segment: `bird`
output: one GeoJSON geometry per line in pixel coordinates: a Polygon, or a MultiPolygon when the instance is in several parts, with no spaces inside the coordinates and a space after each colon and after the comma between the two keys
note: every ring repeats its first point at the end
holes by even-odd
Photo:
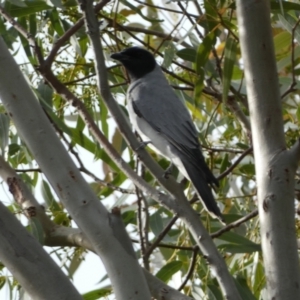
{"type": "Polygon", "coordinates": [[[213,195],[211,188],[218,187],[219,185],[218,181],[206,164],[198,138],[198,133],[191,116],[183,101],[177,96],[173,89],[169,84],[163,72],[151,52],[143,48],[137,47],[131,47],[112,54],[111,58],[118,61],[125,67],[130,79],[130,84],[127,90],[127,104],[129,117],[133,127],[139,134],[143,140],[147,140],[153,147],[156,151],[172,162],[187,179],[191,181],[205,208],[213,218],[217,218],[224,224],[224,220],[222,214],[213,195]]]}

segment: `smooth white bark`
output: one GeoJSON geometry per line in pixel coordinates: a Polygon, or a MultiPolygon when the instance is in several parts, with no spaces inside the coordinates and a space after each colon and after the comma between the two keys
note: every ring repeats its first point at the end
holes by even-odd
{"type": "Polygon", "coordinates": [[[56,135],[52,127],[29,87],[13,58],[8,51],[2,39],[0,39],[0,94],[1,100],[8,114],[13,121],[20,135],[26,143],[54,189],[74,220],[87,236],[93,245],[96,252],[102,259],[112,283],[117,299],[130,299],[143,300],[150,299],[150,293],[142,271],[135,257],[125,249],[115,236],[111,223],[110,215],[85,181],[56,135]]]}
{"type": "Polygon", "coordinates": [[[30,295],[33,300],[74,300],[82,298],[70,281],[56,264],[45,251],[35,238],[29,234],[13,215],[12,215],[0,201],[0,260],[12,273],[19,282],[26,290],[30,295]]]}
{"type": "Polygon", "coordinates": [[[271,25],[270,16],[269,1],[263,0],[237,0],[238,21],[242,54],[244,62],[253,141],[258,194],[258,205],[261,230],[261,237],[265,271],[267,281],[268,299],[300,299],[300,279],[295,227],[294,190],[294,180],[297,163],[296,155],[286,150],[283,126],[281,102],[275,59],[271,25]]]}

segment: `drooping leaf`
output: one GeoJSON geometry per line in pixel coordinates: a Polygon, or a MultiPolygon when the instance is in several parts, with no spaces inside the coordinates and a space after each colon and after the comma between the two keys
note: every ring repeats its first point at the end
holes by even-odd
{"type": "Polygon", "coordinates": [[[177,56],[183,59],[194,63],[196,60],[196,55],[197,53],[195,49],[193,48],[185,48],[183,49],[182,49],[176,52],[177,56]]]}
{"type": "Polygon", "coordinates": [[[86,300],[97,300],[101,298],[103,298],[109,296],[112,292],[112,288],[110,286],[94,290],[86,293],[82,295],[83,299],[86,300]]]}
{"type": "Polygon", "coordinates": [[[166,283],[170,280],[172,276],[180,270],[182,266],[182,262],[180,261],[173,261],[167,264],[157,272],[156,277],[166,283]]]}
{"type": "Polygon", "coordinates": [[[6,114],[0,113],[0,146],[1,154],[4,155],[4,152],[7,146],[8,146],[9,134],[9,128],[10,120],[8,116],[6,114]]]}
{"type": "Polygon", "coordinates": [[[224,104],[227,100],[228,93],[230,88],[232,75],[235,62],[237,48],[236,41],[233,39],[229,37],[226,42],[225,49],[223,75],[223,91],[222,96],[223,102],[224,104]]]}
{"type": "Polygon", "coordinates": [[[17,6],[8,1],[5,2],[5,9],[8,14],[12,17],[17,17],[28,16],[28,15],[43,11],[52,8],[45,2],[47,1],[39,0],[34,0],[30,1],[23,1],[26,6],[26,7],[17,6]]]}

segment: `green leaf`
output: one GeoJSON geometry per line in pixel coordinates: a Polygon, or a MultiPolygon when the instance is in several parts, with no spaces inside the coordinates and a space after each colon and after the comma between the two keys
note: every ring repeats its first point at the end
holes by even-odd
{"type": "Polygon", "coordinates": [[[202,92],[202,91],[204,87],[204,79],[205,77],[204,70],[201,70],[201,74],[199,74],[198,78],[195,83],[194,92],[194,97],[195,97],[194,101],[197,103],[199,103],[198,99],[200,99],[202,92]]]}
{"type": "Polygon", "coordinates": [[[165,48],[164,55],[164,59],[162,65],[164,68],[168,68],[171,64],[176,52],[176,49],[173,43],[171,42],[169,42],[167,47],[165,48]]]}
{"type": "MultiPolygon", "coordinates": [[[[30,62],[34,65],[36,62],[36,58],[33,54],[32,52],[32,48],[29,44],[28,39],[24,37],[21,33],[19,33],[19,37],[20,39],[25,52],[30,62]]],[[[26,30],[28,30],[27,18],[25,17],[20,17],[19,16],[18,21],[22,27],[26,30]]]]}
{"type": "Polygon", "coordinates": [[[17,17],[28,16],[28,15],[43,11],[51,8],[45,1],[41,0],[35,1],[37,0],[32,0],[34,1],[24,1],[27,7],[23,7],[17,6],[13,4],[8,1],[5,2],[5,9],[8,14],[12,17],[17,17]]]}
{"type": "Polygon", "coordinates": [[[7,1],[14,5],[20,7],[27,7],[26,3],[24,2],[26,1],[18,0],[9,0],[7,1]]]}
{"type": "Polygon", "coordinates": [[[220,168],[220,173],[223,173],[227,168],[228,166],[229,168],[230,163],[228,158],[228,154],[227,152],[222,160],[220,168]]]}
{"type": "Polygon", "coordinates": [[[35,37],[37,32],[37,27],[36,16],[33,14],[32,13],[29,17],[29,31],[33,37],[35,37]]]}
{"type": "MultiPolygon", "coordinates": [[[[288,52],[288,54],[282,58],[277,62],[277,71],[279,72],[283,70],[285,68],[291,65],[292,60],[291,57],[291,52],[288,52]]],[[[300,57],[300,47],[298,46],[296,46],[294,50],[294,59],[296,59],[300,57]]]]}
{"type": "Polygon", "coordinates": [[[210,32],[203,40],[201,44],[199,46],[197,50],[196,61],[196,73],[200,75],[201,71],[204,67],[207,62],[210,52],[211,54],[212,47],[215,41],[216,35],[215,37],[215,32],[210,32]]]}
{"type": "Polygon", "coordinates": [[[223,76],[223,90],[222,99],[224,103],[227,101],[227,98],[231,83],[236,56],[237,46],[235,40],[229,37],[226,42],[225,48],[223,76]]]}
{"type": "Polygon", "coordinates": [[[29,229],[33,236],[34,236],[43,246],[45,237],[43,228],[40,222],[36,217],[33,217],[28,220],[30,220],[30,224],[29,229]]]}
{"type": "Polygon", "coordinates": [[[240,235],[233,232],[227,232],[223,234],[217,239],[223,240],[228,242],[230,243],[219,244],[218,248],[222,249],[226,252],[233,253],[250,253],[258,251],[261,251],[261,246],[240,235]]]}
{"type": "Polygon", "coordinates": [[[251,253],[259,251],[261,251],[261,246],[257,244],[250,245],[250,244],[243,245],[231,244],[223,244],[217,247],[220,249],[221,249],[226,252],[231,253],[251,253]]]}
{"type": "Polygon", "coordinates": [[[41,105],[45,108],[46,103],[48,107],[52,109],[52,103],[53,89],[47,84],[46,84],[42,81],[41,81],[38,86],[37,92],[38,94],[38,98],[43,101],[41,101],[41,105]]]}
{"type": "Polygon", "coordinates": [[[76,129],[77,130],[81,132],[84,130],[86,124],[85,123],[82,119],[81,116],[78,116],[77,120],[76,129]]]}
{"type": "Polygon", "coordinates": [[[41,187],[42,191],[42,195],[45,202],[47,206],[52,212],[57,211],[61,212],[61,209],[57,202],[56,203],[55,198],[52,193],[49,184],[44,180],[43,179],[41,187]]]}
{"type": "Polygon", "coordinates": [[[281,53],[283,49],[288,47],[291,46],[291,35],[290,33],[286,31],[282,31],[274,37],[274,42],[275,52],[276,54],[281,53]]]}
{"type": "Polygon", "coordinates": [[[96,157],[100,159],[113,169],[114,171],[119,172],[120,172],[120,170],[116,164],[115,163],[104,150],[103,148],[99,149],[97,147],[96,157]]]}
{"type": "Polygon", "coordinates": [[[209,55],[211,51],[212,45],[213,45],[215,40],[215,36],[214,32],[211,32],[211,33],[207,35],[197,49],[196,58],[195,63],[196,61],[196,72],[198,76],[197,81],[196,79],[194,93],[195,102],[198,103],[197,99],[200,99],[201,94],[204,87],[205,74],[205,70],[204,66],[208,61],[209,55]]]}
{"type": "Polygon", "coordinates": [[[256,300],[256,298],[252,293],[247,284],[247,281],[243,278],[240,276],[238,276],[235,280],[236,285],[238,290],[240,294],[242,299],[245,300],[256,300]]]}
{"type": "Polygon", "coordinates": [[[8,151],[9,157],[11,157],[17,153],[19,150],[20,152],[21,146],[15,143],[13,143],[9,145],[9,149],[8,151]]]}
{"type": "Polygon", "coordinates": [[[188,31],[188,36],[192,45],[195,49],[197,49],[200,42],[196,34],[193,33],[193,31],[192,29],[189,33],[188,31]]]}
{"type": "MultiPolygon", "coordinates": [[[[289,11],[293,10],[300,11],[300,4],[288,1],[282,1],[280,0],[278,3],[278,0],[272,0],[274,1],[270,1],[270,8],[272,12],[278,12],[282,13],[282,7],[284,11],[289,11]]],[[[236,3],[234,2],[231,4],[230,4],[228,8],[235,10],[236,10],[236,3]]]]}
{"type": "MultiPolygon", "coordinates": [[[[280,22],[285,29],[291,34],[292,34],[293,29],[296,24],[297,21],[294,18],[287,14],[283,15],[279,14],[278,17],[280,22]]],[[[298,43],[299,45],[300,41],[300,30],[297,26],[294,33],[296,34],[294,36],[298,43]]]]}
{"type": "Polygon", "coordinates": [[[222,294],[219,288],[218,287],[218,286],[212,284],[208,284],[207,287],[213,295],[214,297],[214,299],[218,300],[222,300],[223,298],[222,294]]]}
{"type": "Polygon", "coordinates": [[[253,282],[252,286],[252,290],[255,291],[255,295],[258,299],[259,296],[259,293],[261,286],[265,286],[265,282],[266,278],[263,265],[259,258],[260,253],[255,253],[255,255],[253,261],[253,278],[252,282],[253,282]]]}
{"type": "Polygon", "coordinates": [[[300,106],[298,106],[296,111],[296,115],[299,123],[300,123],[300,106]]]}
{"type": "Polygon", "coordinates": [[[109,132],[108,119],[108,111],[107,107],[102,99],[99,100],[100,111],[101,129],[105,136],[108,137],[109,132]]]}
{"type": "Polygon", "coordinates": [[[245,164],[240,167],[239,166],[239,170],[242,174],[243,173],[247,175],[254,175],[255,173],[255,165],[252,163],[248,163],[250,164],[245,164]]]}
{"type": "Polygon", "coordinates": [[[85,149],[92,153],[94,153],[96,152],[97,144],[88,138],[82,131],[77,129],[78,128],[68,128],[68,134],[69,132],[71,139],[72,137],[72,143],[78,144],[79,145],[85,149]]]}
{"type": "Polygon", "coordinates": [[[246,244],[257,245],[248,239],[240,235],[233,232],[225,232],[225,233],[218,237],[218,239],[226,241],[231,243],[238,244],[246,244]]]}
{"type": "Polygon", "coordinates": [[[150,22],[163,22],[164,20],[159,19],[155,19],[149,18],[143,14],[140,8],[132,4],[126,0],[121,0],[120,2],[131,9],[132,10],[136,12],[138,14],[144,19],[150,22]]]}
{"type": "Polygon", "coordinates": [[[83,261],[84,261],[84,256],[85,258],[86,253],[83,248],[77,248],[74,254],[71,259],[70,264],[68,268],[68,272],[69,278],[73,279],[73,276],[80,266],[83,261]]]}
{"type": "Polygon", "coordinates": [[[166,265],[161,269],[160,269],[156,275],[156,277],[166,283],[170,280],[172,276],[180,270],[182,266],[182,262],[180,261],[172,261],[166,265]]]}
{"type": "Polygon", "coordinates": [[[278,2],[277,0],[274,0],[270,2],[270,7],[272,11],[278,11],[282,12],[282,7],[284,11],[288,11],[293,10],[300,11],[300,4],[291,2],[289,1],[282,1],[278,2]]]}
{"type": "Polygon", "coordinates": [[[204,6],[206,14],[206,17],[208,22],[200,22],[205,24],[206,25],[202,25],[205,27],[206,31],[211,31],[218,27],[218,25],[220,22],[220,18],[218,14],[218,6],[216,2],[217,1],[213,1],[209,0],[211,1],[204,1],[204,6]]]}
{"type": "MultiPolygon", "coordinates": [[[[114,191],[115,190],[109,187],[106,187],[100,184],[101,183],[96,183],[98,188],[96,191],[96,192],[98,196],[107,197],[113,193],[114,191]]],[[[113,186],[117,186],[118,187],[122,185],[127,178],[127,176],[120,172],[117,172],[112,182],[110,182],[113,186]]],[[[123,196],[125,196],[125,195],[122,195],[122,196],[118,198],[118,199],[115,203],[114,206],[120,206],[117,204],[122,197],[123,196]]]]}
{"type": "Polygon", "coordinates": [[[108,296],[112,293],[112,289],[111,286],[107,286],[109,287],[102,287],[104,288],[94,290],[86,293],[82,295],[83,299],[86,300],[97,300],[101,298],[101,299],[108,296]]]}
{"type": "Polygon", "coordinates": [[[13,44],[16,42],[19,35],[17,31],[13,26],[8,29],[7,28],[6,24],[4,24],[4,22],[3,18],[0,18],[0,34],[9,49],[15,52],[11,55],[16,55],[17,52],[18,54],[18,49],[20,49],[20,45],[19,47],[16,47],[16,43],[13,47],[13,44]]]}
{"type": "Polygon", "coordinates": [[[189,61],[194,63],[196,60],[196,55],[197,53],[195,49],[191,48],[186,48],[182,49],[176,52],[176,55],[184,60],[189,61]]]}
{"type": "Polygon", "coordinates": [[[126,149],[128,149],[128,146],[125,141],[122,135],[118,129],[117,127],[114,132],[112,140],[112,144],[116,150],[120,153],[121,153],[126,149]]]}
{"type": "Polygon", "coordinates": [[[70,42],[75,52],[81,57],[83,57],[83,54],[82,54],[80,46],[78,41],[76,35],[72,35],[70,38],[70,42]]]}
{"type": "Polygon", "coordinates": [[[164,228],[164,227],[161,215],[161,211],[159,209],[158,211],[151,216],[150,215],[150,220],[149,224],[151,229],[155,236],[158,236],[164,228]]]}
{"type": "MultiPolygon", "coordinates": [[[[54,7],[58,7],[62,9],[64,9],[64,6],[62,3],[62,0],[50,0],[50,1],[53,5],[54,7]]],[[[65,6],[66,7],[68,6],[65,5],[65,6]]],[[[66,4],[67,3],[63,3],[65,4],[66,4]]],[[[74,4],[73,6],[75,6],[74,4]]]]}
{"type": "Polygon", "coordinates": [[[237,145],[236,146],[240,148],[245,150],[249,149],[249,145],[244,144],[244,143],[239,142],[235,144],[237,145]]]}
{"type": "Polygon", "coordinates": [[[65,32],[63,27],[61,23],[59,15],[56,9],[54,9],[49,13],[49,17],[52,25],[54,29],[59,36],[62,36],[64,33],[65,32]]]}
{"type": "Polygon", "coordinates": [[[0,113],[0,146],[1,154],[4,155],[5,148],[7,147],[9,138],[9,127],[10,121],[9,117],[5,114],[0,113]]]}

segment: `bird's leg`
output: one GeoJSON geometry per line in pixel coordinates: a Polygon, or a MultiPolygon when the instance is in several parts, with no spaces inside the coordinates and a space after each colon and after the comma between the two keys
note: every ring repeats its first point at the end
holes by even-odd
{"type": "Polygon", "coordinates": [[[164,178],[168,179],[169,175],[171,175],[171,174],[173,170],[174,165],[172,161],[171,162],[169,166],[168,166],[163,175],[164,178]]]}
{"type": "Polygon", "coordinates": [[[137,151],[144,148],[149,144],[153,142],[150,141],[142,141],[139,146],[134,150],[137,151]]]}

